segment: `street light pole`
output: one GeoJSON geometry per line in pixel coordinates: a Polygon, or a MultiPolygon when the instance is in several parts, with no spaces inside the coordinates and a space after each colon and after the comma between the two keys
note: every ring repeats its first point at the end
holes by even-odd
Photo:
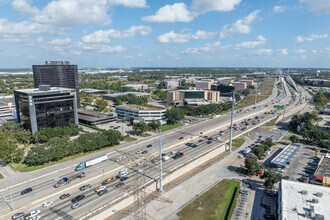
{"type": "Polygon", "coordinates": [[[256,106],[257,100],[257,84],[256,86],[256,90],[255,97],[255,101],[254,105],[256,106]]]}
{"type": "Polygon", "coordinates": [[[235,94],[235,90],[233,90],[232,102],[232,106],[231,119],[230,135],[229,151],[231,152],[232,145],[232,141],[233,125],[233,118],[234,106],[235,94]]]}
{"type": "Polygon", "coordinates": [[[159,133],[160,137],[159,141],[160,147],[160,171],[159,186],[159,191],[161,192],[163,191],[162,182],[162,139],[161,132],[161,128],[159,128],[159,133]]]}

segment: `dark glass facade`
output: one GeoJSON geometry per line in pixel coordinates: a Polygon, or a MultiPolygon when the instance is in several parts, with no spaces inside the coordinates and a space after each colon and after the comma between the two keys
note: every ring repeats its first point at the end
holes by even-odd
{"type": "Polygon", "coordinates": [[[187,99],[204,99],[204,94],[205,92],[204,91],[200,91],[194,92],[196,91],[192,92],[194,91],[185,91],[184,94],[184,98],[187,99]]]}
{"type": "Polygon", "coordinates": [[[45,65],[33,65],[33,70],[34,84],[35,88],[39,88],[40,85],[49,85],[52,87],[59,87],[75,89],[77,96],[77,103],[80,104],[79,88],[78,73],[78,69],[77,65],[72,65],[68,62],[63,61],[47,61],[45,65]]]}
{"type": "Polygon", "coordinates": [[[220,96],[232,97],[230,96],[232,96],[232,92],[236,89],[232,86],[228,85],[224,85],[220,84],[221,85],[213,85],[211,86],[211,90],[216,91],[220,91],[220,96]]]}

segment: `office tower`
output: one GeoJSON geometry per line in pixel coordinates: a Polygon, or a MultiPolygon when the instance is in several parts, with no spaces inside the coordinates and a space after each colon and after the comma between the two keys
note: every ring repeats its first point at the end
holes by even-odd
{"type": "Polygon", "coordinates": [[[17,122],[22,124],[25,129],[30,129],[33,134],[41,128],[54,127],[62,127],[67,126],[71,123],[78,124],[77,104],[76,91],[72,89],[56,87],[51,87],[47,85],[42,85],[37,89],[29,89],[15,90],[14,93],[16,106],[17,118],[17,122]]]}
{"type": "Polygon", "coordinates": [[[79,86],[78,75],[78,69],[77,65],[70,65],[70,62],[66,61],[46,61],[44,65],[33,65],[34,87],[38,89],[40,85],[49,85],[52,87],[59,87],[75,89],[77,97],[77,101],[78,107],[80,104],[79,86]]]}

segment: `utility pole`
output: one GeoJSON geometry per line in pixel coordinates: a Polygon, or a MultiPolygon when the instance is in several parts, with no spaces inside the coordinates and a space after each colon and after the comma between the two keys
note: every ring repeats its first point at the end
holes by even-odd
{"type": "Polygon", "coordinates": [[[232,145],[232,141],[233,125],[233,118],[234,106],[235,94],[235,90],[233,90],[232,105],[231,120],[230,136],[230,138],[229,151],[231,152],[232,145]]]}
{"type": "Polygon", "coordinates": [[[257,100],[257,84],[255,90],[256,90],[255,95],[255,101],[254,105],[256,106],[257,100]]]}
{"type": "Polygon", "coordinates": [[[162,139],[161,132],[161,128],[159,128],[159,133],[160,137],[159,141],[160,149],[160,171],[159,186],[159,191],[161,192],[163,191],[162,182],[162,139]]]}

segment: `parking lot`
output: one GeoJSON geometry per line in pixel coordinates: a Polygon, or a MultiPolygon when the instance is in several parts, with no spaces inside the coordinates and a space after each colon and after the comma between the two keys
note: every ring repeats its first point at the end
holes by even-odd
{"type": "Polygon", "coordinates": [[[98,128],[109,130],[109,129],[113,129],[117,130],[123,134],[121,135],[124,135],[133,134],[133,130],[132,126],[128,126],[127,123],[125,123],[117,121],[114,121],[109,123],[97,125],[98,128]]]}

